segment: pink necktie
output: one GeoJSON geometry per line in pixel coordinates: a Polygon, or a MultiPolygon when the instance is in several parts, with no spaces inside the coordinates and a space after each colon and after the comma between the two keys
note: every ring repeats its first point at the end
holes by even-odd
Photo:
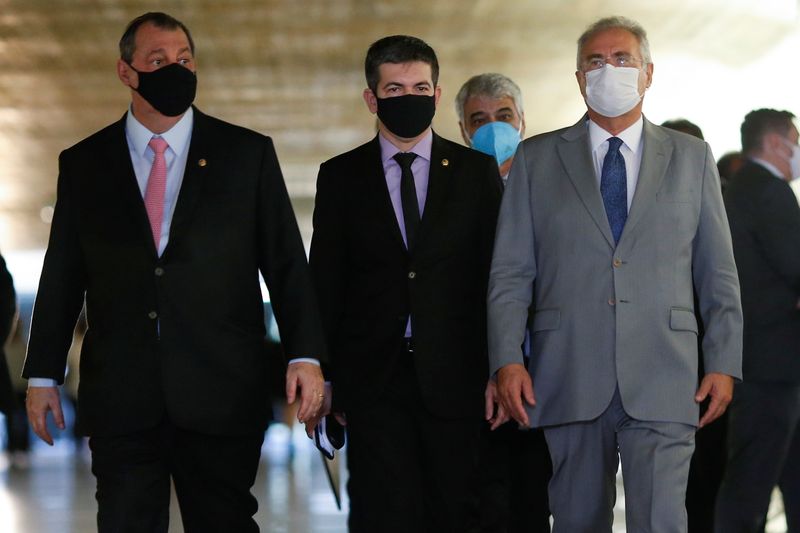
{"type": "Polygon", "coordinates": [[[156,250],[159,250],[164,206],[164,199],[166,187],[167,171],[164,153],[168,146],[167,142],[162,137],[153,137],[148,144],[155,153],[153,164],[148,179],[144,200],[146,209],[150,223],[156,250]]]}

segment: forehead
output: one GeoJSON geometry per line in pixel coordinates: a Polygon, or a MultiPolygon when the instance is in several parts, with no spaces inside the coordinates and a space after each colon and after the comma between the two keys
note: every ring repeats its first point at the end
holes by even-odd
{"type": "Polygon", "coordinates": [[[170,48],[176,49],[190,48],[188,38],[182,29],[178,28],[172,29],[162,28],[150,23],[146,23],[137,29],[135,36],[136,52],[142,54],[148,54],[154,50],[170,48]]]}
{"type": "Polygon", "coordinates": [[[597,54],[608,55],[619,52],[626,52],[632,54],[638,53],[640,49],[637,37],[629,31],[621,28],[612,28],[604,30],[598,31],[587,40],[581,51],[581,56],[588,56],[597,54]]]}
{"type": "Polygon", "coordinates": [[[412,61],[414,62],[396,63],[384,63],[380,64],[378,70],[379,75],[378,86],[390,83],[411,84],[415,84],[427,82],[432,85],[432,73],[431,66],[427,63],[420,61],[412,61]]]}
{"type": "Polygon", "coordinates": [[[516,116],[517,110],[513,100],[510,96],[504,96],[496,99],[486,95],[479,95],[467,98],[464,104],[464,115],[466,119],[474,114],[479,113],[484,113],[489,115],[493,115],[497,112],[503,109],[510,109],[516,116]]]}

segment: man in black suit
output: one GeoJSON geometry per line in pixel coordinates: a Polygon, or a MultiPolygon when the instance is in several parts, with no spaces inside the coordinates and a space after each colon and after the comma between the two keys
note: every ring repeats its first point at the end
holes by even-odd
{"type": "MultiPolygon", "coordinates": [[[[123,118],[60,154],[58,198],[36,303],[24,376],[30,378],[27,405],[32,428],[46,442],[53,443],[45,423],[48,410],[63,429],[57,384],[63,383],[66,358],[76,320],[85,298],[88,326],[82,349],[78,423],[89,436],[96,479],[99,531],[167,531],[171,478],[174,483],[186,531],[258,531],[252,517],[258,505],[249,490],[254,481],[269,410],[267,361],[263,352],[264,322],[258,272],[265,277],[286,351],[293,358],[323,357],[322,331],[304,250],[271,139],[210,117],[191,107],[196,87],[194,45],[187,27],[164,13],[147,13],[130,22],[121,40],[117,76],[131,91],[132,104],[123,118]]],[[[290,403],[301,390],[300,421],[313,417],[322,403],[323,380],[317,360],[294,360],[288,365],[286,387],[290,403]]]]}
{"type": "Polygon", "coordinates": [[[485,303],[488,274],[501,185],[494,159],[439,137],[430,128],[440,94],[437,59],[433,50],[417,37],[391,36],[374,42],[367,53],[365,68],[368,88],[362,93],[368,109],[378,117],[378,134],[372,141],[323,163],[319,171],[310,262],[316,284],[330,354],[334,411],[346,414],[349,435],[348,456],[351,511],[349,524],[351,532],[468,532],[477,524],[475,479],[484,391],[488,375],[485,303]]]}
{"type": "MultiPolygon", "coordinates": [[[[552,472],[552,466],[543,430],[539,428],[522,428],[513,420],[494,428],[487,426],[484,432],[484,449],[482,454],[480,504],[482,533],[550,533],[550,515],[547,489],[552,472]]],[[[462,136],[466,145],[495,157],[504,185],[507,178],[517,146],[524,135],[525,121],[521,89],[509,78],[499,73],[482,73],[472,77],[464,83],[454,99],[462,136]]],[[[488,421],[494,414],[494,406],[491,401],[486,407],[485,417],[488,421]]],[[[527,365],[530,350],[527,341],[524,346],[524,357],[527,365]]]]}
{"type": "Polygon", "coordinates": [[[733,178],[725,191],[725,199],[740,282],[744,320],[743,382],[737,385],[730,411],[728,461],[716,504],[715,531],[722,533],[762,532],[772,491],[776,484],[781,487],[789,532],[800,532],[800,309],[800,207],[788,182],[800,175],[800,149],[793,113],[768,109],[760,109],[747,114],[741,128],[742,152],[749,159],[733,178]]]}

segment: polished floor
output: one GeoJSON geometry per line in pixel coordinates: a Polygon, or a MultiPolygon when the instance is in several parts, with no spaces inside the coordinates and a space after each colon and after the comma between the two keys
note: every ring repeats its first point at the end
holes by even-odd
{"type": "MultiPolygon", "coordinates": [[[[62,439],[52,448],[37,444],[24,467],[16,466],[10,457],[0,454],[0,533],[88,533],[95,530],[94,480],[89,469],[89,455],[84,445],[77,448],[68,439],[62,439]]],[[[263,450],[262,459],[253,491],[261,504],[256,519],[263,533],[346,533],[347,497],[343,494],[343,510],[339,511],[331,494],[319,454],[300,429],[289,430],[284,424],[274,424],[268,431],[263,450]]],[[[777,493],[771,508],[767,533],[779,533],[787,531],[777,493]]],[[[624,497],[621,493],[621,479],[617,478],[619,491],[615,515],[614,533],[624,533],[624,497]]],[[[182,533],[177,505],[173,498],[170,532],[182,533]]],[[[346,466],[341,465],[344,478],[346,466]]]]}

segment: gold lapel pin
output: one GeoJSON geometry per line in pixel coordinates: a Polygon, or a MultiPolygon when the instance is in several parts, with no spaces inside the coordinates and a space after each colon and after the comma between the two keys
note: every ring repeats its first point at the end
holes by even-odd
{"type": "Polygon", "coordinates": [[[198,161],[198,165],[201,167],[205,167],[207,164],[207,160],[205,159],[199,159],[198,161]]]}
{"type": "Polygon", "coordinates": [[[441,160],[441,165],[445,167],[449,166],[449,160],[445,158],[441,160]]]}

